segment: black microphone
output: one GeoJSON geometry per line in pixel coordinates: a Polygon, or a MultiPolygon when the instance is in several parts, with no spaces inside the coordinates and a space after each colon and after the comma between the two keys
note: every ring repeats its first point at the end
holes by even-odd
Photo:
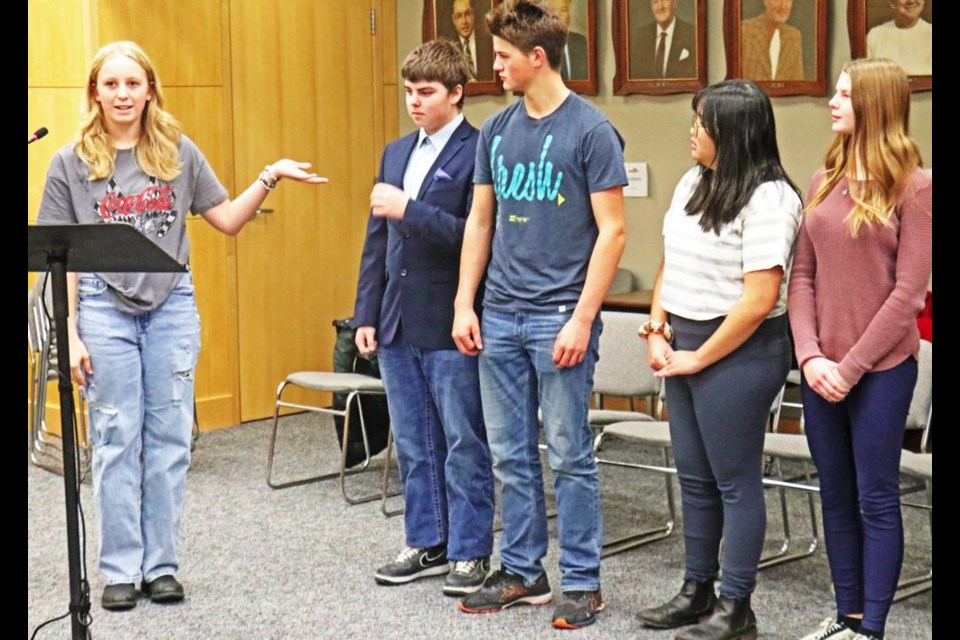
{"type": "Polygon", "coordinates": [[[42,127],[35,131],[33,135],[28,138],[28,145],[38,140],[48,134],[48,130],[46,127],[42,127]]]}

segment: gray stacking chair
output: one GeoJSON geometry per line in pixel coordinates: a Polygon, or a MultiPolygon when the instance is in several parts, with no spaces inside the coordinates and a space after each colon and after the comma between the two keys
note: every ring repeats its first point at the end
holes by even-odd
{"type": "MultiPolygon", "coordinates": [[[[57,360],[57,348],[53,323],[48,311],[52,309],[52,294],[49,286],[45,286],[46,276],[41,274],[28,294],[28,350],[30,365],[29,374],[28,407],[30,459],[34,465],[52,472],[63,475],[62,441],[60,435],[47,428],[45,417],[48,383],[58,379],[57,360]]],[[[78,394],[79,398],[76,405],[78,464],[78,477],[82,480],[89,471],[91,459],[91,452],[87,434],[85,404],[82,394],[78,394]]]]}
{"type": "Polygon", "coordinates": [[[605,311],[602,316],[604,327],[600,342],[600,355],[594,375],[594,392],[620,396],[646,396],[649,412],[628,411],[592,410],[589,417],[590,425],[602,427],[593,444],[598,465],[608,465],[653,471],[665,474],[664,478],[669,515],[666,522],[603,543],[602,557],[608,557],[665,538],[673,532],[676,520],[676,509],[672,476],[676,471],[671,462],[669,424],[661,419],[663,403],[660,379],[656,378],[648,364],[646,341],[637,337],[637,328],[649,319],[649,314],[605,311]],[[600,456],[604,443],[612,438],[656,448],[662,453],[663,466],[651,465],[600,456]],[[656,398],[655,407],[650,398],[656,398]]]}
{"type": "Polygon", "coordinates": [[[337,478],[341,492],[347,504],[357,504],[382,499],[386,494],[386,481],[382,481],[381,492],[354,497],[348,494],[345,482],[346,476],[374,470],[369,467],[372,458],[362,410],[358,411],[363,442],[366,455],[364,461],[358,468],[346,469],[347,447],[341,446],[339,469],[330,473],[278,483],[273,480],[273,471],[276,441],[281,407],[343,417],[342,446],[348,442],[351,409],[355,402],[362,409],[362,396],[367,395],[381,395],[386,393],[381,379],[363,374],[339,372],[300,371],[289,374],[278,386],[268,454],[267,483],[274,490],[337,478]],[[284,390],[292,386],[319,392],[348,393],[344,409],[294,403],[282,399],[284,390]]]}
{"type": "MultiPolygon", "coordinates": [[[[901,474],[921,481],[920,487],[908,487],[905,491],[925,490],[927,498],[926,503],[917,503],[909,501],[902,501],[903,506],[922,509],[929,512],[931,540],[930,546],[932,551],[932,447],[930,442],[932,423],[932,343],[921,339],[920,362],[917,385],[912,400],[907,422],[907,429],[915,429],[920,427],[924,429],[919,453],[906,450],[902,451],[900,465],[901,474]]],[[[931,590],[932,586],[932,556],[929,571],[919,576],[902,578],[893,601],[897,602],[931,590]]]]}
{"type": "Polygon", "coordinates": [[[613,311],[601,311],[603,327],[599,343],[599,358],[595,368],[593,390],[594,395],[598,397],[597,408],[589,411],[588,419],[590,426],[599,428],[618,422],[637,420],[654,420],[650,415],[660,387],[659,379],[655,378],[647,362],[646,342],[638,338],[637,329],[650,318],[648,314],[613,311]],[[609,410],[603,407],[603,399],[606,395],[630,398],[631,411],[609,410]],[[635,411],[635,397],[646,397],[648,412],[635,411]]]}
{"type": "Polygon", "coordinates": [[[614,278],[606,294],[611,295],[630,292],[636,290],[634,274],[630,270],[623,268],[618,268],[615,273],[614,278]]]}
{"type": "Polygon", "coordinates": [[[779,392],[779,403],[775,403],[775,408],[771,431],[765,434],[764,447],[764,455],[772,460],[772,468],[767,467],[770,472],[764,479],[764,485],[776,487],[779,496],[783,527],[783,538],[777,551],[763,556],[759,561],[758,568],[763,569],[802,559],[811,556],[819,547],[820,542],[814,493],[818,490],[812,481],[812,472],[810,467],[811,457],[806,437],[802,432],[798,434],[779,432],[779,425],[785,387],[779,392]],[[791,552],[793,543],[786,491],[789,488],[806,489],[807,507],[810,518],[811,538],[806,548],[791,552]],[[789,459],[799,461],[803,469],[802,476],[804,483],[798,483],[796,478],[785,480],[781,459],[789,459]]]}
{"type": "MultiPolygon", "coordinates": [[[[594,442],[594,449],[598,465],[609,465],[657,472],[664,475],[668,515],[665,522],[604,542],[601,557],[608,557],[666,538],[673,533],[677,518],[675,497],[672,476],[676,474],[676,469],[673,465],[670,452],[671,444],[668,421],[662,420],[663,398],[662,385],[658,385],[658,401],[652,415],[646,415],[641,419],[617,422],[605,426],[594,442]],[[610,439],[617,439],[658,449],[662,458],[662,466],[600,457],[604,443],[610,439]]],[[[635,340],[643,346],[643,366],[650,370],[646,363],[646,343],[638,338],[635,340]]],[[[659,384],[659,380],[654,378],[655,382],[659,384]]]]}

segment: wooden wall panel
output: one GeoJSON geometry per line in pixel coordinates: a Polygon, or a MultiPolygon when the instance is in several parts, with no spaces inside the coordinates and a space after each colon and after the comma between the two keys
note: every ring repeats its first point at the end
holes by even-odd
{"type": "Polygon", "coordinates": [[[236,240],[219,232],[199,217],[194,217],[186,224],[191,243],[191,265],[201,323],[201,351],[196,374],[196,393],[199,422],[202,431],[236,425],[240,422],[239,403],[239,367],[237,346],[236,265],[236,240]]]}
{"type": "Polygon", "coordinates": [[[183,125],[183,132],[200,148],[218,177],[231,192],[233,159],[232,154],[232,133],[228,128],[228,121],[223,117],[229,106],[229,98],[222,87],[193,86],[189,87],[172,86],[163,88],[167,110],[175,116],[183,125]]]}
{"type": "Polygon", "coordinates": [[[30,145],[27,153],[28,223],[34,223],[36,220],[48,168],[54,155],[59,148],[73,140],[81,112],[80,107],[85,99],[84,89],[80,86],[73,88],[42,88],[28,87],[28,117],[27,136],[44,125],[49,131],[48,135],[30,145]]]}
{"type": "Polygon", "coordinates": [[[372,56],[370,52],[369,7],[367,3],[266,2],[238,0],[231,4],[232,75],[234,103],[236,182],[239,189],[253,180],[266,163],[283,156],[312,161],[320,174],[330,178],[330,184],[317,187],[283,182],[264,204],[275,212],[257,217],[238,237],[238,273],[242,416],[244,421],[270,416],[277,384],[292,370],[331,368],[334,331],[331,320],[351,314],[360,246],[355,242],[355,225],[366,220],[369,193],[375,171],[373,144],[372,56]]]}
{"type": "Polygon", "coordinates": [[[223,76],[220,62],[223,42],[221,28],[221,0],[149,0],[103,0],[98,3],[99,19],[99,43],[104,44],[117,40],[133,40],[145,50],[155,65],[163,86],[221,85],[223,76]]]}
{"type": "MultiPolygon", "coordinates": [[[[196,394],[199,423],[203,431],[239,424],[239,368],[237,348],[238,322],[236,300],[236,240],[219,232],[198,216],[190,216],[187,226],[191,244],[191,263],[201,321],[201,352],[196,374],[196,394]]],[[[166,108],[183,123],[184,133],[198,145],[220,180],[232,193],[232,134],[227,127],[229,120],[224,117],[227,98],[222,87],[188,87],[175,86],[165,88],[166,108]]]]}
{"type": "Polygon", "coordinates": [[[84,85],[92,43],[91,31],[95,4],[94,0],[29,0],[27,7],[28,23],[27,53],[28,57],[28,87],[75,87],[84,85]]]}

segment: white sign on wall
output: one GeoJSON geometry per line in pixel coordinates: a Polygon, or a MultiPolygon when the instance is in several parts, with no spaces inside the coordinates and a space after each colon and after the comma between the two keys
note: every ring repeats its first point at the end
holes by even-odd
{"type": "Polygon", "coordinates": [[[647,164],[644,162],[626,162],[625,167],[628,179],[628,184],[624,189],[623,193],[624,197],[648,197],[648,185],[647,164]]]}

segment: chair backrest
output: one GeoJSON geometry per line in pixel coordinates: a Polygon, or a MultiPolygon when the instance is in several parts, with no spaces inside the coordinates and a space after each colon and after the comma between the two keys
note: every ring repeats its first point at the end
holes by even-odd
{"type": "Polygon", "coordinates": [[[601,311],[603,329],[599,344],[599,358],[595,369],[593,392],[606,395],[623,396],[652,396],[658,393],[660,382],[654,375],[647,362],[647,348],[646,341],[639,338],[637,334],[638,327],[649,319],[649,315],[629,312],[601,311]]]}
{"type": "Polygon", "coordinates": [[[932,343],[921,339],[920,346],[918,376],[907,418],[906,429],[924,429],[927,423],[928,415],[932,406],[932,343]]]}
{"type": "Polygon", "coordinates": [[[616,294],[629,292],[635,290],[633,273],[629,270],[624,268],[617,268],[614,278],[608,290],[608,294],[616,294]]]}

